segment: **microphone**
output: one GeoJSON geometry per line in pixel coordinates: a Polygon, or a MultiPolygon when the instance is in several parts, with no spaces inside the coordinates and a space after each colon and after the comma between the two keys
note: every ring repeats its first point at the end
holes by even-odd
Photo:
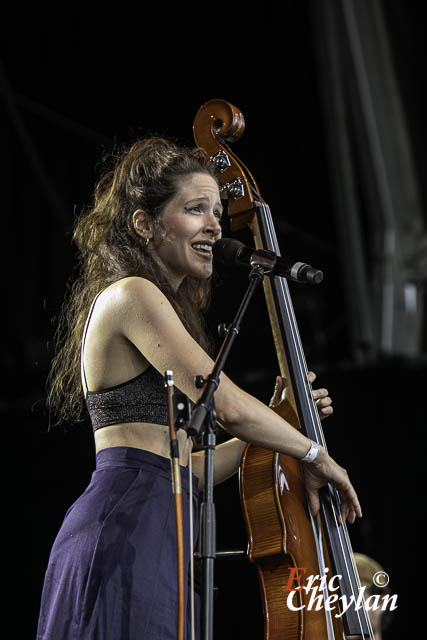
{"type": "Polygon", "coordinates": [[[260,250],[246,246],[238,240],[229,238],[222,238],[213,244],[213,254],[214,258],[218,263],[228,267],[239,266],[253,267],[252,262],[256,262],[258,257],[265,266],[266,263],[271,266],[270,270],[266,271],[266,275],[284,277],[290,280],[302,283],[319,284],[323,279],[323,272],[314,268],[310,265],[302,262],[291,259],[286,259],[279,256],[272,251],[260,250]]]}

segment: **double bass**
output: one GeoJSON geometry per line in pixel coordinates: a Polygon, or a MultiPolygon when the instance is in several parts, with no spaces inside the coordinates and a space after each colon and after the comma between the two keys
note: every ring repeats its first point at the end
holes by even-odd
{"type": "MultiPolygon", "coordinates": [[[[348,636],[360,638],[375,638],[360,593],[360,583],[346,526],[340,519],[340,502],[338,492],[329,484],[319,491],[320,513],[314,519],[308,506],[304,487],[302,464],[294,458],[249,444],[245,449],[240,468],[240,489],[242,508],[248,536],[248,558],[257,566],[264,617],[264,640],[342,640],[348,636]],[[334,607],[323,606],[319,609],[309,606],[310,589],[302,587],[308,576],[329,577],[322,581],[320,593],[328,603],[334,603],[334,607]],[[287,606],[285,587],[292,583],[292,607],[287,606]],[[337,576],[332,593],[328,591],[328,579],[337,576]],[[343,602],[354,602],[349,608],[342,607],[343,602]]],[[[216,99],[202,105],[195,116],[193,130],[196,144],[209,154],[222,187],[222,195],[227,197],[231,232],[247,226],[252,232],[256,249],[270,250],[281,256],[270,210],[263,198],[252,174],[233,152],[230,145],[241,137],[245,128],[244,117],[240,110],[224,100],[216,99]]],[[[308,371],[287,283],[283,277],[264,278],[263,286],[281,375],[287,382],[286,397],[273,410],[312,440],[327,448],[308,378],[308,371]]]]}

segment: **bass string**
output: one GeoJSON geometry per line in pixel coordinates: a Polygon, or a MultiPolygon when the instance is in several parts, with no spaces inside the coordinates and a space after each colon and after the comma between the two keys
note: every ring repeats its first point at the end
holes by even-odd
{"type": "MultiPolygon", "coordinates": [[[[357,568],[347,527],[344,522],[342,526],[342,531],[344,535],[346,541],[346,545],[349,551],[348,560],[351,564],[352,568],[352,574],[354,578],[356,585],[358,594],[360,593],[361,585],[359,574],[357,568]]],[[[364,597],[362,597],[363,606],[361,610],[363,612],[364,620],[368,628],[369,632],[369,637],[374,639],[374,636],[370,618],[366,610],[365,605],[364,597]]]]}
{"type": "MultiPolygon", "coordinates": [[[[326,442],[317,409],[307,384],[308,369],[299,333],[287,283],[284,278],[276,278],[276,283],[280,292],[279,297],[282,301],[287,318],[287,325],[290,330],[295,348],[294,354],[298,367],[298,371],[302,382],[300,386],[304,391],[303,401],[315,434],[315,440],[327,450],[326,442]]],[[[333,542],[332,529],[337,533],[341,554],[344,560],[347,577],[347,582],[350,586],[352,595],[357,599],[354,587],[355,581],[359,591],[360,583],[346,524],[341,522],[340,513],[340,500],[337,490],[328,485],[328,489],[330,497],[330,509],[324,509],[324,520],[328,529],[329,539],[333,542]]],[[[266,236],[266,248],[273,251],[279,256],[281,255],[272,219],[270,208],[263,202],[261,206],[262,217],[267,225],[263,226],[266,236]]],[[[369,617],[363,607],[364,616],[368,627],[372,631],[369,617]]],[[[360,628],[363,634],[363,626],[358,612],[357,612],[360,628]]]]}
{"type": "MultiPolygon", "coordinates": [[[[316,547],[320,574],[326,575],[326,564],[323,549],[323,539],[322,532],[318,518],[315,519],[312,514],[310,509],[308,509],[311,524],[316,547]]],[[[328,639],[334,640],[335,636],[333,627],[332,612],[325,607],[325,615],[327,627],[328,639]]],[[[323,595],[325,599],[329,596],[328,586],[326,583],[323,588],[323,595]]]]}
{"type": "MultiPolygon", "coordinates": [[[[328,531],[329,540],[333,543],[336,535],[341,551],[341,556],[344,562],[344,567],[346,575],[346,579],[345,584],[350,588],[346,589],[346,596],[353,596],[354,602],[357,602],[359,596],[360,582],[358,573],[354,558],[347,527],[345,523],[341,523],[337,518],[337,512],[334,506],[333,497],[335,493],[339,501],[339,497],[335,489],[328,485],[328,501],[321,500],[321,504],[324,525],[328,531]],[[328,503],[331,508],[328,510],[328,503]]],[[[362,600],[363,605],[361,609],[355,609],[356,616],[358,621],[359,628],[362,634],[364,633],[364,628],[367,628],[371,638],[373,633],[369,617],[365,609],[364,601],[362,600]]]]}
{"type": "MultiPolygon", "coordinates": [[[[310,418],[310,422],[314,430],[316,442],[321,443],[327,452],[326,442],[320,422],[319,416],[311,394],[311,389],[307,383],[308,377],[308,370],[295,316],[293,307],[287,282],[284,278],[276,278],[276,284],[280,292],[279,297],[283,305],[287,320],[287,326],[290,330],[292,335],[293,345],[295,345],[294,355],[296,360],[301,382],[299,386],[303,391],[304,410],[309,413],[310,418]]],[[[263,209],[264,218],[267,223],[266,228],[268,248],[280,256],[280,251],[269,207],[264,204],[263,209]]]]}

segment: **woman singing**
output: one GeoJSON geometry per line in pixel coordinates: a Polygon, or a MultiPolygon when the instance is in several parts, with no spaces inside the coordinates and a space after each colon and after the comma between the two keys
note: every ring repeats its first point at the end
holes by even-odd
{"type": "MultiPolygon", "coordinates": [[[[91,419],[96,447],[96,469],[84,494],[69,508],[52,549],[44,582],[37,638],[41,640],[78,639],[157,640],[176,637],[177,609],[175,518],[170,469],[168,423],[163,372],[173,370],[175,386],[195,402],[199,394],[194,384],[195,375],[209,375],[213,366],[202,317],[209,300],[213,245],[221,236],[221,202],[218,184],[207,156],[201,149],[184,149],[162,138],[149,138],[137,142],[116,157],[114,167],[103,175],[96,188],[93,206],[79,217],[73,236],[81,255],[81,271],[62,310],[59,348],[50,374],[49,403],[61,422],[81,419],[85,402],[91,419]]],[[[216,448],[214,478],[216,484],[235,474],[247,441],[301,459],[314,450],[310,441],[261,402],[238,388],[223,372],[215,398],[218,420],[234,438],[216,448]]],[[[321,447],[313,461],[304,463],[306,488],[313,514],[319,510],[317,490],[329,481],[340,491],[343,518],[353,522],[361,513],[357,497],[345,471],[321,447]]],[[[202,491],[204,452],[192,453],[194,497],[194,533],[197,538],[197,489],[202,491]]],[[[179,430],[180,464],[187,467],[190,449],[185,432],[179,430]]],[[[324,416],[332,411],[326,390],[316,391],[319,409],[324,416]]],[[[188,511],[188,475],[183,473],[183,513],[188,511]]],[[[188,524],[184,526],[186,568],[190,554],[188,524]]]]}

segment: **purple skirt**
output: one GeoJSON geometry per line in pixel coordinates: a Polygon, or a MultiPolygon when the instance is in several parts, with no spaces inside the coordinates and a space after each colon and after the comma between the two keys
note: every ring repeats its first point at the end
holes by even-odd
{"type": "MultiPolygon", "coordinates": [[[[43,588],[37,638],[41,640],[148,640],[177,639],[177,574],[175,512],[171,483],[170,460],[147,451],[128,447],[114,447],[100,451],[96,457],[96,469],[86,490],[67,512],[51,552],[43,588]]],[[[185,551],[185,568],[188,577],[190,553],[188,508],[189,498],[188,469],[181,466],[185,551]]],[[[194,543],[196,543],[198,530],[198,510],[197,477],[193,474],[193,501],[194,543]]],[[[190,603],[187,593],[187,577],[185,600],[187,613],[186,640],[190,640],[190,603]]],[[[195,615],[196,637],[199,638],[199,601],[195,594],[195,615]]]]}

